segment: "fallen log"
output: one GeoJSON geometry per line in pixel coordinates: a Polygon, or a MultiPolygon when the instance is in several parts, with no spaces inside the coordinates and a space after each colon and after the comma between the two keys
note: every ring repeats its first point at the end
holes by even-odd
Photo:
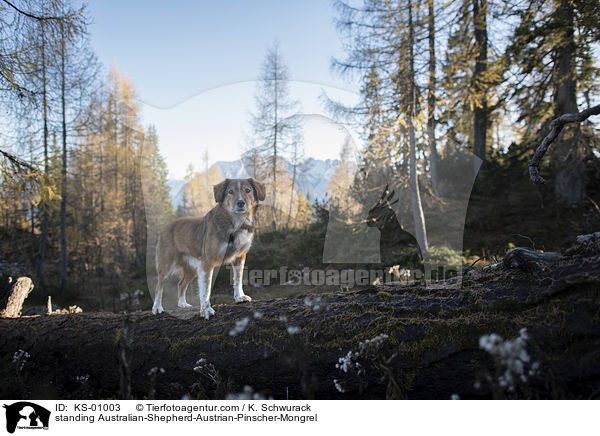
{"type": "Polygon", "coordinates": [[[535,274],[517,269],[477,269],[462,277],[462,287],[443,282],[428,288],[418,283],[401,286],[383,285],[322,295],[317,304],[315,297],[265,300],[248,303],[215,306],[216,315],[208,321],[198,316],[198,308],[174,310],[160,315],[143,312],[130,313],[126,325],[122,313],[85,313],[0,319],[1,398],[17,398],[20,394],[32,399],[106,399],[122,397],[171,399],[190,398],[213,399],[251,390],[269,399],[380,399],[384,398],[449,399],[454,393],[463,398],[598,398],[600,394],[600,366],[597,359],[600,346],[600,260],[596,257],[564,257],[535,274]],[[501,362],[485,349],[501,339],[511,340],[526,336],[527,371],[511,390],[503,384],[501,362]]]}
{"type": "Polygon", "coordinates": [[[24,301],[33,289],[33,284],[30,278],[26,277],[19,277],[16,281],[9,283],[9,285],[0,297],[0,317],[13,318],[20,317],[24,301]]]}
{"type": "Polygon", "coordinates": [[[557,262],[563,257],[559,252],[544,252],[524,247],[516,247],[508,250],[503,259],[503,265],[507,268],[518,268],[528,270],[544,267],[545,265],[557,262]]]}

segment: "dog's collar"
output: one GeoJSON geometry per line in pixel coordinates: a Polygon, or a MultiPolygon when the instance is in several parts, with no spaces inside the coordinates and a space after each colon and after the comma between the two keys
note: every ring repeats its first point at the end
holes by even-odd
{"type": "Polygon", "coordinates": [[[240,228],[240,230],[245,230],[251,233],[254,231],[254,226],[252,225],[247,224],[243,224],[240,228]]]}
{"type": "Polygon", "coordinates": [[[254,226],[247,224],[242,224],[242,226],[236,231],[230,234],[228,242],[228,245],[232,245],[234,243],[234,239],[237,232],[243,230],[245,230],[249,232],[250,233],[252,233],[254,229],[254,226]]]}

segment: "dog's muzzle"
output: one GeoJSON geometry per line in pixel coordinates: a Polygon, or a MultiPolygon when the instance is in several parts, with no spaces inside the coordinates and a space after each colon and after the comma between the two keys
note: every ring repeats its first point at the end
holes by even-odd
{"type": "Polygon", "coordinates": [[[242,200],[238,200],[236,203],[234,212],[245,212],[247,211],[246,202],[242,200]]]}

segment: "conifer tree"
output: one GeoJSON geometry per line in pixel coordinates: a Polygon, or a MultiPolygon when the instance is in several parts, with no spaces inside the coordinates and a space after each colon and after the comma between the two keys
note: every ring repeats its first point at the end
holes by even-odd
{"type": "MultiPolygon", "coordinates": [[[[565,0],[530,0],[515,7],[512,11],[519,21],[506,54],[506,59],[516,71],[516,79],[512,84],[512,96],[521,114],[519,120],[523,123],[524,131],[523,143],[532,145],[538,142],[540,125],[546,131],[549,120],[563,114],[579,112],[580,104],[590,106],[589,96],[598,92],[599,69],[593,65],[592,45],[600,40],[600,3],[596,0],[582,2],[565,0]]],[[[583,167],[585,152],[584,144],[594,136],[593,130],[577,124],[567,126],[553,147],[553,164],[556,169],[555,194],[558,199],[572,205],[585,198],[585,181],[583,167]]]]}

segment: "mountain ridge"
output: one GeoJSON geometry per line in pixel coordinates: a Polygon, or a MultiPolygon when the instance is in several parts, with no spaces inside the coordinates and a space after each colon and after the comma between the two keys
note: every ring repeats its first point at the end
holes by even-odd
{"type": "MultiPolygon", "coordinates": [[[[335,172],[339,165],[339,159],[317,159],[309,157],[297,167],[296,179],[297,191],[303,193],[308,200],[313,201],[317,200],[321,201],[326,198],[329,184],[335,172]]],[[[220,171],[221,178],[243,178],[248,176],[245,170],[241,159],[231,161],[219,161],[215,163],[209,168],[209,172],[213,171],[215,167],[220,171]]],[[[174,208],[176,209],[183,204],[183,197],[187,181],[180,179],[168,179],[167,183],[169,187],[169,195],[174,208]]],[[[288,162],[284,160],[287,174],[291,177],[293,172],[293,166],[288,162]]]]}

